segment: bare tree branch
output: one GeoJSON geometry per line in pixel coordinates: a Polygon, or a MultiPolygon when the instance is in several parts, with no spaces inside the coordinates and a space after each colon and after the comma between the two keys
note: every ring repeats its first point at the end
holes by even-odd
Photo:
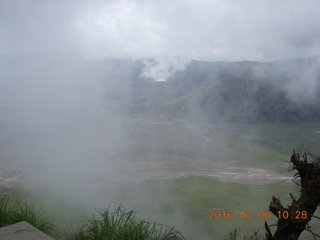
{"type": "Polygon", "coordinates": [[[297,180],[300,187],[300,196],[297,200],[290,192],[290,195],[292,202],[287,208],[283,207],[279,199],[273,196],[269,206],[270,211],[278,218],[277,227],[276,231],[272,234],[267,223],[265,223],[266,233],[266,240],[297,240],[303,231],[306,230],[312,233],[314,237],[320,237],[320,236],[314,233],[311,229],[307,229],[308,223],[311,219],[313,217],[320,219],[320,218],[313,215],[317,208],[320,202],[320,158],[310,154],[307,155],[314,159],[310,163],[305,152],[300,157],[300,153],[295,153],[295,150],[291,157],[292,170],[295,170],[294,179],[297,180]]]}

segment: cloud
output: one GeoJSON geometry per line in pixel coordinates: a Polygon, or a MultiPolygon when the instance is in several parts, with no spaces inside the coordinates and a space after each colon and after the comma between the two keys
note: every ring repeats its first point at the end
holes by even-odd
{"type": "Polygon", "coordinates": [[[159,58],[148,60],[143,61],[144,67],[140,76],[149,79],[151,79],[156,82],[162,82],[167,81],[168,77],[177,71],[183,71],[189,61],[178,57],[159,57],[159,58]]]}
{"type": "Polygon", "coordinates": [[[113,57],[128,58],[144,58],[166,56],[180,56],[185,58],[203,60],[253,60],[268,61],[276,59],[311,56],[320,53],[320,28],[319,23],[320,17],[317,11],[320,6],[320,2],[313,0],[302,2],[297,0],[285,1],[266,0],[253,2],[248,0],[236,1],[232,0],[224,1],[194,1],[190,0],[162,1],[131,1],[127,0],[115,1],[75,1],[3,0],[0,4],[0,25],[1,53],[39,53],[64,54],[78,56],[88,59],[93,58],[113,57]]]}

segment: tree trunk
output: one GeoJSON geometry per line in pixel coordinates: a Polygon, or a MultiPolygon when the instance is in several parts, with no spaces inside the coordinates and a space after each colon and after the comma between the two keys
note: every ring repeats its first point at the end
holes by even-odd
{"type": "Polygon", "coordinates": [[[320,202],[320,158],[310,155],[314,158],[312,162],[308,162],[306,154],[303,154],[301,161],[299,153],[294,152],[291,158],[291,162],[293,165],[292,170],[296,170],[298,172],[293,176],[297,181],[300,177],[300,183],[297,184],[301,187],[299,200],[297,200],[290,194],[292,201],[291,205],[286,208],[282,205],[279,199],[273,196],[269,206],[270,211],[278,218],[277,228],[274,234],[272,234],[266,222],[265,225],[266,231],[266,240],[297,240],[306,227],[317,208],[320,202]]]}

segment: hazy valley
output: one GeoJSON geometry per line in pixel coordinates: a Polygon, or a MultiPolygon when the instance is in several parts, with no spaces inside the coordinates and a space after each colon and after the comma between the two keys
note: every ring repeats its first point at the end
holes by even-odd
{"type": "Polygon", "coordinates": [[[320,127],[320,57],[279,61],[266,63],[250,62],[209,62],[191,61],[179,70],[170,72],[172,58],[158,59],[136,60],[107,59],[91,61],[80,61],[68,59],[52,62],[48,59],[29,60],[27,56],[12,56],[1,59],[0,106],[1,189],[37,202],[57,218],[61,225],[91,211],[90,205],[101,209],[115,202],[137,210],[142,217],[178,227],[188,239],[208,239],[213,234],[222,238],[234,227],[245,228],[263,226],[263,220],[208,220],[209,209],[228,209],[236,212],[249,210],[253,212],[266,211],[272,195],[287,196],[288,189],[294,189],[286,160],[294,149],[304,149],[319,155],[320,127]],[[257,193],[265,202],[256,202],[257,193]]]}

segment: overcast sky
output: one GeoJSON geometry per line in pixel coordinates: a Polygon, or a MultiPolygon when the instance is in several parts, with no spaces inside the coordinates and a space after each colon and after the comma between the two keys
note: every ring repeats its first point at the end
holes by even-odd
{"type": "Polygon", "coordinates": [[[101,1],[89,0],[0,0],[0,54],[7,54],[17,53],[28,54],[66,55],[92,59],[107,57],[134,58],[140,58],[166,56],[175,56],[191,59],[215,61],[220,60],[230,61],[243,60],[269,61],[277,59],[313,56],[320,53],[320,1],[316,0],[215,0],[210,1],[202,0],[118,0],[101,1]]]}

